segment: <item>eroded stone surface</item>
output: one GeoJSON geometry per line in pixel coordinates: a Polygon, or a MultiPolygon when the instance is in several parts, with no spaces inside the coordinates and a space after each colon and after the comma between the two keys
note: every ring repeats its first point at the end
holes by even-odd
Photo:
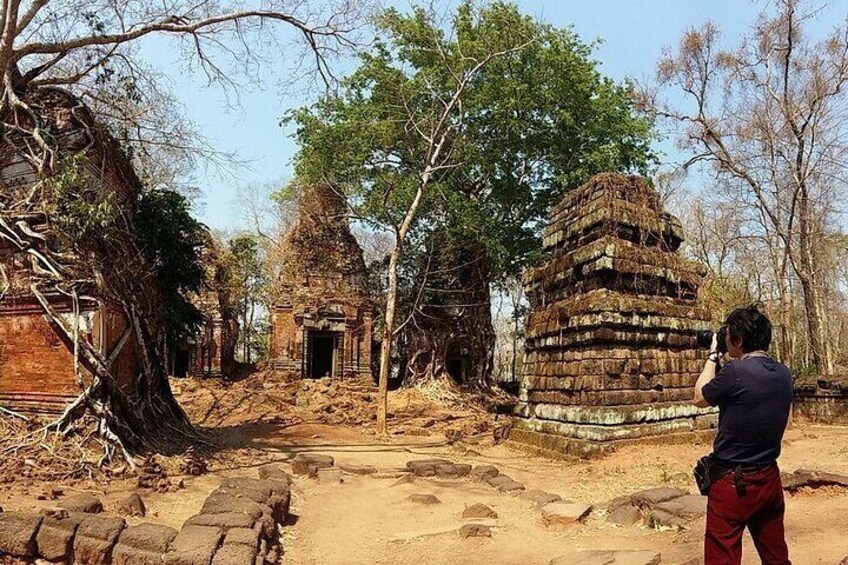
{"type": "Polygon", "coordinates": [[[37,553],[36,535],[43,518],[39,515],[21,512],[0,512],[0,554],[4,553],[18,557],[35,557],[37,553]]]}
{"type": "Polygon", "coordinates": [[[121,500],[118,504],[118,512],[124,516],[139,517],[144,517],[146,514],[146,506],[138,493],[133,493],[121,500]]]}
{"type": "Polygon", "coordinates": [[[146,523],[127,527],[122,531],[112,552],[112,565],[160,565],[162,561],[162,556],[166,553],[171,542],[177,534],[176,530],[167,526],[156,524],[146,523]]]}
{"type": "Polygon", "coordinates": [[[95,496],[88,494],[78,494],[58,501],[55,505],[70,512],[93,513],[98,513],[102,512],[103,508],[102,502],[95,496]]]}
{"type": "Polygon", "coordinates": [[[551,493],[538,489],[533,489],[520,493],[518,498],[532,502],[537,506],[543,506],[550,503],[562,501],[562,497],[557,494],[551,493]]]}
{"type": "Polygon", "coordinates": [[[491,518],[495,519],[499,517],[493,509],[486,505],[481,503],[476,503],[468,507],[467,506],[463,512],[462,517],[467,519],[486,518],[491,518]]]}
{"type": "Polygon", "coordinates": [[[413,503],[427,505],[440,504],[441,500],[434,495],[429,493],[415,493],[408,496],[407,500],[413,503]]]}
{"type": "Polygon", "coordinates": [[[237,544],[246,545],[255,549],[259,547],[259,533],[257,530],[249,528],[233,528],[227,531],[224,541],[224,544],[237,544]]]}
{"type": "Polygon", "coordinates": [[[677,498],[655,505],[655,509],[667,512],[673,515],[683,518],[695,518],[706,514],[707,501],[707,497],[700,495],[688,494],[677,498]]]}
{"type": "Polygon", "coordinates": [[[591,505],[575,503],[554,502],[546,505],[542,508],[542,517],[543,523],[547,526],[565,526],[573,524],[583,520],[588,516],[592,509],[591,505]]]}
{"type": "Polygon", "coordinates": [[[216,552],[212,560],[212,565],[255,565],[256,557],[256,550],[246,545],[236,544],[225,544],[216,552]]]}
{"type": "Polygon", "coordinates": [[[169,550],[163,557],[163,562],[167,565],[209,565],[221,538],[222,530],[216,527],[193,525],[184,525],[172,542],[169,550]]]}
{"type": "Polygon", "coordinates": [[[110,563],[112,550],[118,538],[126,523],[123,518],[94,515],[90,515],[83,520],[78,527],[74,540],[73,550],[75,562],[90,565],[106,565],[110,563]]]}
{"type": "Polygon", "coordinates": [[[690,494],[686,491],[678,488],[666,486],[663,486],[639,491],[631,495],[631,500],[636,504],[642,506],[646,505],[651,506],[678,498],[685,495],[690,494]]]}
{"type": "Polygon", "coordinates": [[[292,461],[292,472],[296,475],[304,475],[312,477],[316,476],[319,469],[326,468],[334,466],[334,458],[328,455],[312,453],[299,453],[292,461]]]}
{"type": "Polygon", "coordinates": [[[459,534],[461,538],[480,537],[491,537],[491,527],[484,524],[464,524],[459,530],[459,534]]]}
{"type": "Polygon", "coordinates": [[[481,465],[473,468],[470,472],[470,477],[475,480],[485,481],[498,475],[499,471],[495,466],[489,465],[481,465]]]}
{"type": "Polygon", "coordinates": [[[199,514],[191,517],[184,523],[188,525],[209,526],[219,528],[225,531],[234,528],[251,528],[255,521],[250,515],[238,512],[226,512],[228,513],[208,514],[199,514]]]}
{"type": "Polygon", "coordinates": [[[606,516],[607,521],[615,524],[628,526],[633,525],[642,521],[643,517],[642,513],[639,508],[630,504],[621,505],[609,511],[606,516]]]}
{"type": "Polygon", "coordinates": [[[65,561],[71,556],[74,536],[79,525],[87,516],[80,513],[68,513],[63,510],[63,515],[55,514],[45,517],[39,529],[36,539],[39,556],[50,561],[65,561]]]}

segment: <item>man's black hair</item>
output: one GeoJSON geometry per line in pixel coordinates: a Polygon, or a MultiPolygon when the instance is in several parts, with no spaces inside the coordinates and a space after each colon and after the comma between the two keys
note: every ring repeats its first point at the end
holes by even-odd
{"type": "Polygon", "coordinates": [[[727,317],[725,323],[732,339],[742,339],[742,350],[747,353],[759,350],[767,351],[772,339],[772,323],[756,304],[747,307],[734,309],[727,317]]]}

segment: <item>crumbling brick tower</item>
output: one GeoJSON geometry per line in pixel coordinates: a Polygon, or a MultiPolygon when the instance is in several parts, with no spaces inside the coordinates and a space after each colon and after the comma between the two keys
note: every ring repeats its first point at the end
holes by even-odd
{"type": "Polygon", "coordinates": [[[582,455],[606,451],[620,441],[708,429],[715,426],[715,411],[697,409],[691,403],[693,386],[707,352],[696,350],[695,331],[707,328],[708,312],[697,304],[698,285],[706,272],[703,266],[682,257],[676,252],[683,240],[679,220],[663,211],[658,193],[641,177],[602,173],[568,195],[553,209],[543,238],[548,261],[527,273],[524,280],[531,307],[527,327],[525,367],[517,412],[518,418],[509,439],[551,452],[582,455]]]}
{"type": "Polygon", "coordinates": [[[299,202],[297,220],[284,237],[281,248],[280,274],[275,289],[275,298],[271,314],[270,362],[275,370],[299,378],[340,377],[359,376],[371,379],[371,351],[373,327],[373,308],[367,294],[367,273],[362,251],[349,228],[345,198],[328,185],[305,186],[299,202]]]}

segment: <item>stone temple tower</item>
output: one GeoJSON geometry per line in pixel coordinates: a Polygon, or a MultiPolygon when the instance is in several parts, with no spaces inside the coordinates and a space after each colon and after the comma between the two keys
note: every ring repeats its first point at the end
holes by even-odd
{"type": "Polygon", "coordinates": [[[677,254],[683,239],[679,220],[664,211],[658,193],[641,177],[602,173],[570,193],[553,209],[543,238],[547,261],[525,274],[525,285],[532,310],[527,322],[526,355],[516,421],[509,439],[550,453],[584,455],[603,452],[624,441],[710,429],[715,426],[715,411],[698,409],[691,404],[693,386],[707,352],[696,350],[695,331],[708,328],[708,312],[697,304],[698,287],[707,269],[677,254]]]}

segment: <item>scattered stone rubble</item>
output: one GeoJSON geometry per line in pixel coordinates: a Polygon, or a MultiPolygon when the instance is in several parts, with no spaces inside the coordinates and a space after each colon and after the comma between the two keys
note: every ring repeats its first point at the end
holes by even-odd
{"type": "MultiPolygon", "coordinates": [[[[145,523],[129,526],[123,517],[54,508],[40,514],[25,512],[0,512],[0,554],[24,560],[44,559],[52,562],[84,563],[88,565],[259,565],[278,562],[281,551],[278,528],[284,524],[289,512],[290,496],[290,478],[277,464],[260,467],[259,479],[243,478],[226,479],[206,500],[200,513],[188,519],[179,531],[163,525],[145,523]]],[[[92,509],[92,505],[75,507],[92,509]]]]}
{"type": "Polygon", "coordinates": [[[782,473],[782,481],[784,489],[790,492],[794,492],[804,488],[837,487],[848,488],[848,476],[820,471],[800,469],[792,473],[782,473]]]}
{"type": "Polygon", "coordinates": [[[715,411],[691,406],[691,388],[700,370],[704,353],[696,348],[695,331],[706,328],[710,313],[697,304],[698,286],[706,272],[704,267],[676,253],[683,240],[680,222],[662,209],[660,196],[643,178],[603,173],[567,195],[552,211],[543,239],[548,262],[527,272],[524,280],[531,309],[527,324],[526,355],[516,420],[508,439],[549,453],[586,456],[609,451],[617,441],[709,429],[715,426],[715,411]]]}

